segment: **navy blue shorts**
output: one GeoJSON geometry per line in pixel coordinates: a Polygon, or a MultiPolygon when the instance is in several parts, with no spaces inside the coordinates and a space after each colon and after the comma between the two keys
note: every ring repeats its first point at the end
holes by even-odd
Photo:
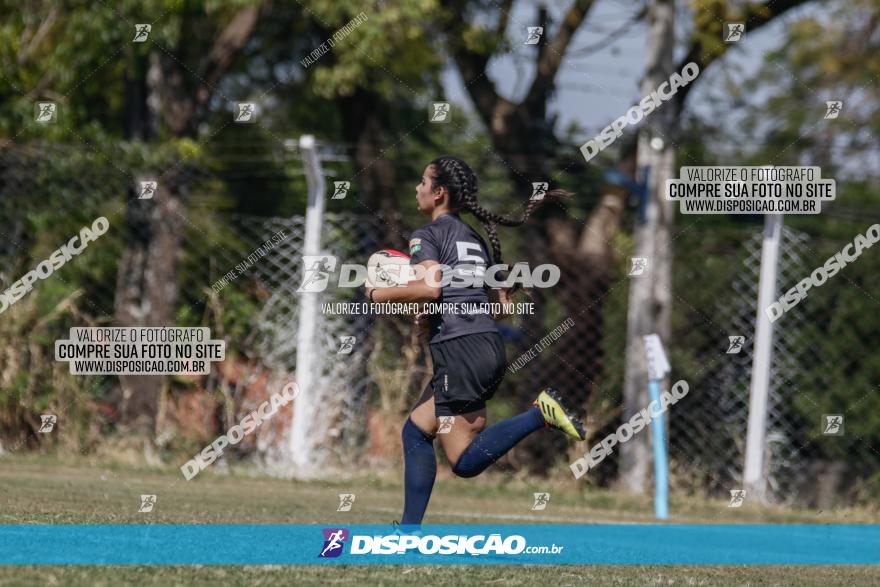
{"type": "Polygon", "coordinates": [[[501,335],[497,331],[465,335],[430,345],[434,369],[433,377],[422,397],[433,393],[436,416],[452,416],[481,410],[486,407],[486,402],[492,398],[502,379],[507,367],[506,353],[501,335]]]}

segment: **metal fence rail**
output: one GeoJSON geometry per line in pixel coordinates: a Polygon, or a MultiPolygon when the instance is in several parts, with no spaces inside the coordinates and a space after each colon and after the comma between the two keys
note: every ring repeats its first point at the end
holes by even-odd
{"type": "MultiPolygon", "coordinates": [[[[115,392],[116,378],[74,379],[53,363],[46,342],[62,336],[72,324],[112,324],[118,257],[125,241],[123,200],[128,181],[118,173],[92,176],[60,170],[44,174],[45,159],[59,154],[52,151],[6,149],[0,157],[0,229],[6,234],[0,254],[0,288],[4,289],[78,227],[100,214],[114,214],[114,231],[23,299],[20,312],[0,315],[4,349],[0,354],[4,403],[0,404],[0,433],[4,446],[35,446],[40,439],[27,432],[27,421],[44,410],[93,419],[115,392]],[[47,232],[27,234],[49,206],[61,220],[47,232]],[[69,296],[63,311],[54,311],[69,296]]],[[[721,494],[741,486],[760,252],[760,229],[745,223],[717,239],[712,229],[686,227],[675,239],[674,339],[667,342],[674,379],[689,378],[692,394],[672,409],[669,439],[673,489],[721,494]],[[746,336],[740,353],[727,354],[728,335],[746,336]]],[[[849,423],[877,396],[870,346],[879,340],[852,340],[852,351],[824,334],[842,337],[837,298],[845,293],[871,299],[878,292],[876,251],[862,256],[857,273],[843,272],[782,319],[776,333],[768,419],[767,478],[772,501],[820,503],[815,485],[838,486],[845,477],[856,490],[876,477],[880,462],[876,438],[850,433],[832,441],[820,434],[821,413],[845,413],[849,423]],[[863,397],[845,406],[837,398],[848,383],[865,387],[863,397]]],[[[255,370],[276,376],[295,372],[304,226],[303,217],[271,218],[222,214],[196,204],[186,210],[181,255],[178,324],[206,324],[224,331],[230,350],[255,370]],[[210,287],[282,229],[287,236],[218,293],[210,287]]],[[[495,418],[521,410],[541,387],[552,386],[584,407],[595,440],[619,425],[628,292],[627,259],[620,255],[615,272],[601,281],[572,259],[559,286],[536,294],[538,314],[503,324],[509,363],[571,315],[578,326],[506,379],[492,410],[495,418]]],[[[349,467],[371,461],[370,443],[375,441],[372,412],[386,410],[396,422],[431,372],[426,346],[413,337],[409,318],[320,315],[317,338],[320,360],[315,393],[325,399],[322,421],[335,440],[323,447],[334,466],[349,467]],[[356,338],[351,354],[340,354],[340,336],[356,338]]],[[[371,215],[325,214],[323,247],[342,262],[362,262],[382,245],[383,223],[371,215]]],[[[821,242],[787,227],[783,233],[779,288],[785,291],[847,242],[845,237],[826,238],[821,242]]],[[[553,471],[546,454],[561,454],[563,466],[570,460],[564,440],[548,434],[545,440],[526,443],[509,454],[500,465],[513,472],[553,471]]],[[[199,390],[220,405],[245,403],[249,382],[225,386],[213,379],[199,390]]],[[[283,468],[285,455],[278,448],[286,429],[269,429],[255,448],[260,460],[283,468]]],[[[616,476],[616,453],[588,476],[590,483],[607,484],[616,476]]],[[[329,288],[320,301],[363,301],[363,290],[329,288]]],[[[537,233],[523,231],[531,251],[548,247],[537,233]]],[[[850,220],[837,234],[856,235],[867,227],[850,220]]]]}

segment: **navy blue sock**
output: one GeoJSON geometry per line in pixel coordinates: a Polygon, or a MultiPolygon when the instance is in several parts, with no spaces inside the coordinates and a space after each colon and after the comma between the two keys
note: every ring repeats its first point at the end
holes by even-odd
{"type": "Polygon", "coordinates": [[[405,468],[405,503],[400,525],[417,525],[421,524],[432,490],[436,475],[436,457],[433,445],[433,439],[427,436],[408,418],[402,430],[405,468]]]}
{"type": "Polygon", "coordinates": [[[461,477],[473,477],[478,475],[504,455],[520,441],[533,432],[543,427],[545,423],[540,407],[534,406],[524,413],[494,424],[482,431],[463,452],[452,470],[455,474],[461,477]]]}

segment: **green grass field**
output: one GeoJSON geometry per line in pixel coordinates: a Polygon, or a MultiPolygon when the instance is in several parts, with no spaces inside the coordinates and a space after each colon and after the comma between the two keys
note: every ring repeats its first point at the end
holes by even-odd
{"type": "MultiPolygon", "coordinates": [[[[231,475],[209,470],[187,483],[177,470],[138,469],[101,464],[91,461],[3,457],[0,461],[0,523],[319,523],[324,524],[387,523],[398,517],[403,493],[398,479],[364,474],[329,482],[295,482],[250,475],[245,469],[231,475]],[[357,494],[352,512],[337,513],[338,493],[357,494]],[[137,513],[141,493],[158,495],[154,512],[137,513]]],[[[434,585],[488,584],[527,585],[554,583],[560,585],[871,585],[880,582],[878,567],[606,566],[390,566],[386,567],[194,566],[38,566],[30,567],[0,567],[0,585],[118,585],[122,584],[193,585],[223,583],[236,585],[323,584],[410,585],[417,581],[430,581],[434,585]]],[[[585,491],[572,482],[531,484],[491,474],[484,479],[462,480],[441,476],[436,486],[426,523],[587,523],[654,522],[651,501],[598,490],[585,491]],[[544,512],[530,512],[534,491],[550,491],[552,500],[544,512]]],[[[855,509],[826,512],[753,507],[727,508],[726,502],[692,498],[672,498],[671,523],[877,523],[877,512],[855,509]]]]}

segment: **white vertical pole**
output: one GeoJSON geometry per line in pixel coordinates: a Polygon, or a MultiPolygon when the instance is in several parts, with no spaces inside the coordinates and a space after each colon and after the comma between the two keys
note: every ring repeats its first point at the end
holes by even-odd
{"type": "Polygon", "coordinates": [[[756,312],[756,319],[754,352],[751,376],[748,426],[743,481],[745,488],[760,501],[765,501],[766,481],[764,475],[765,465],[764,460],[768,398],[773,349],[773,326],[764,310],[776,299],[778,263],[783,218],[781,214],[767,214],[765,218],[765,223],[762,247],[758,302],[756,312]]]}
{"type": "MultiPolygon", "coordinates": [[[[293,406],[294,413],[290,438],[290,456],[295,476],[310,477],[320,466],[315,454],[315,436],[312,429],[320,399],[317,386],[317,376],[320,370],[320,358],[317,353],[317,321],[319,313],[319,293],[301,292],[299,302],[299,320],[297,338],[297,359],[295,375],[300,392],[293,406]]],[[[305,224],[303,255],[320,255],[325,193],[325,182],[313,135],[302,135],[299,144],[305,169],[308,188],[308,199],[305,224]]]]}

